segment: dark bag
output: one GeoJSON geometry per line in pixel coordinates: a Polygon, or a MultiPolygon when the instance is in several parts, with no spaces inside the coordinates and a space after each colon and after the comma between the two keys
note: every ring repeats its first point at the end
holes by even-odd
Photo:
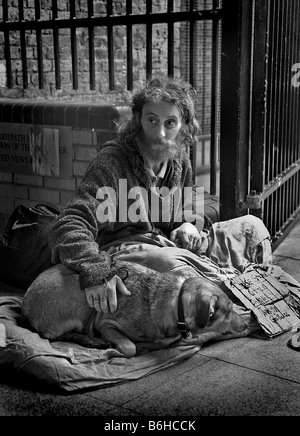
{"type": "Polygon", "coordinates": [[[60,214],[60,210],[53,205],[45,204],[39,204],[34,207],[30,207],[26,205],[20,205],[16,207],[9,218],[5,228],[0,246],[0,280],[8,284],[21,289],[27,289],[36,277],[43,271],[51,266],[51,254],[48,245],[48,236],[55,218],[60,214]]]}

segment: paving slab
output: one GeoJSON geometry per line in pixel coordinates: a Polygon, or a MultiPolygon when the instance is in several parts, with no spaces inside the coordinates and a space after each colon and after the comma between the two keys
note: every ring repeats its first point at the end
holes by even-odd
{"type": "Polygon", "coordinates": [[[241,346],[249,341],[249,337],[245,337],[241,338],[237,338],[217,341],[211,341],[204,344],[198,354],[204,356],[211,358],[217,358],[234,350],[237,348],[239,350],[241,346]]]}
{"type": "Polygon", "coordinates": [[[280,244],[276,249],[274,252],[274,255],[279,256],[289,257],[290,258],[300,260],[300,229],[296,226],[290,233],[280,244]]]}
{"type": "Polygon", "coordinates": [[[164,389],[164,385],[172,380],[177,380],[178,377],[187,376],[196,368],[206,363],[210,360],[208,357],[199,355],[199,351],[197,354],[171,367],[159,371],[142,378],[134,381],[92,391],[88,395],[93,398],[98,399],[98,398],[110,404],[118,406],[124,406],[134,398],[139,398],[154,389],[164,389]]]}
{"type": "Polygon", "coordinates": [[[96,401],[85,394],[69,395],[71,396],[62,395],[41,393],[15,387],[9,385],[1,384],[0,389],[0,416],[94,416],[99,414],[103,415],[115,407],[100,400],[96,401]]]}
{"type": "Polygon", "coordinates": [[[300,260],[298,259],[293,259],[285,256],[273,255],[273,261],[274,265],[276,265],[280,266],[283,270],[289,274],[294,278],[300,283],[300,260]]]}
{"type": "Polygon", "coordinates": [[[282,379],[281,378],[225,362],[212,359],[207,363],[196,368],[187,375],[185,374],[165,384],[162,390],[158,387],[127,403],[126,407],[138,413],[155,416],[256,416],[283,415],[300,416],[300,384],[282,379]]]}
{"type": "MultiPolygon", "coordinates": [[[[250,337],[238,346],[231,349],[228,347],[225,352],[216,354],[217,358],[224,361],[262,372],[295,382],[300,384],[300,352],[294,350],[287,346],[287,343],[293,333],[291,332],[285,333],[271,340],[263,340],[250,337]]],[[[207,353],[204,347],[201,353],[210,357],[212,356],[212,353],[207,353]]]]}

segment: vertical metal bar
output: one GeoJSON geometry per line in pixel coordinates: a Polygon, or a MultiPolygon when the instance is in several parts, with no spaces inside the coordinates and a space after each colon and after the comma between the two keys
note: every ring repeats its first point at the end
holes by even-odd
{"type": "MultiPolygon", "coordinates": [[[[291,162],[295,162],[296,158],[294,136],[294,131],[295,125],[294,126],[295,107],[296,109],[295,93],[293,87],[292,87],[289,94],[290,96],[288,116],[289,121],[288,125],[289,139],[292,145],[291,158],[291,162]]],[[[292,3],[290,25],[289,23],[290,29],[290,51],[289,56],[290,54],[289,62],[290,60],[290,65],[294,65],[294,60],[296,44],[296,40],[297,36],[296,37],[297,27],[297,13],[296,2],[293,0],[292,3]]]]}
{"type": "Polygon", "coordinates": [[[277,219],[276,228],[277,231],[281,231],[280,230],[282,226],[281,217],[281,208],[280,206],[284,204],[285,205],[283,208],[284,210],[286,206],[285,199],[283,193],[283,189],[286,184],[283,185],[278,188],[277,192],[278,194],[277,199],[278,197],[276,212],[277,219]]]}
{"type": "Polygon", "coordinates": [[[298,204],[297,206],[296,188],[297,189],[296,181],[297,183],[297,174],[295,174],[293,180],[293,198],[292,196],[293,200],[293,213],[296,212],[297,208],[298,204]]]}
{"type": "Polygon", "coordinates": [[[270,196],[270,197],[266,199],[265,206],[265,214],[266,212],[265,218],[267,225],[267,227],[270,233],[270,235],[273,235],[272,222],[272,218],[273,214],[272,211],[272,207],[273,195],[270,196]]]}
{"type": "MultiPolygon", "coordinates": [[[[292,87],[293,101],[293,106],[292,119],[293,117],[292,139],[294,146],[294,161],[297,161],[300,157],[300,149],[299,145],[300,141],[299,119],[300,119],[299,105],[300,95],[300,88],[296,88],[292,87]]],[[[292,65],[299,62],[300,44],[300,2],[295,0],[296,6],[293,24],[294,24],[293,29],[294,36],[293,47],[293,58],[292,65]]]]}
{"type": "MultiPolygon", "coordinates": [[[[300,157],[300,149],[299,145],[300,141],[300,125],[299,121],[300,117],[300,87],[299,87],[297,88],[296,89],[296,96],[297,94],[296,100],[297,104],[295,113],[296,129],[295,143],[295,147],[297,147],[297,159],[299,159],[300,157]]],[[[297,46],[295,50],[295,53],[299,54],[300,52],[300,6],[298,1],[297,4],[297,11],[298,9],[297,15],[298,19],[297,24],[297,46]]]]}
{"type": "MultiPolygon", "coordinates": [[[[290,119],[288,128],[290,141],[292,145],[291,156],[291,164],[297,161],[300,155],[300,149],[299,145],[300,141],[299,118],[300,120],[299,105],[299,101],[300,97],[299,88],[294,88],[292,87],[290,91],[289,113],[288,115],[290,119]]],[[[299,62],[299,58],[300,48],[299,44],[300,40],[299,34],[300,30],[300,1],[292,0],[292,6],[290,24],[291,41],[290,56],[290,65],[299,62]]],[[[299,172],[294,175],[293,204],[293,214],[300,205],[299,190],[299,177],[300,173],[299,172]]]]}
{"type": "Polygon", "coordinates": [[[282,127],[282,123],[284,115],[283,106],[283,92],[284,82],[283,78],[284,66],[283,68],[284,60],[284,15],[283,4],[284,0],[275,0],[279,2],[279,9],[278,13],[279,25],[277,29],[278,40],[278,60],[279,58],[278,67],[278,80],[277,85],[278,89],[277,116],[276,124],[277,128],[276,134],[277,142],[277,174],[281,174],[283,171],[283,167],[285,148],[285,144],[283,144],[281,139],[282,127]]]}
{"type": "MultiPolygon", "coordinates": [[[[38,74],[39,82],[39,89],[43,89],[44,87],[44,81],[43,60],[43,50],[42,45],[41,30],[38,28],[36,31],[37,51],[38,74]]],[[[39,21],[41,17],[40,5],[40,1],[39,0],[35,0],[35,21],[39,21]]]]}
{"type": "Polygon", "coordinates": [[[275,26],[276,14],[275,5],[271,9],[270,2],[268,6],[269,12],[269,21],[268,25],[269,31],[269,56],[267,60],[268,66],[268,74],[267,78],[268,82],[268,95],[269,99],[267,103],[268,110],[266,115],[269,122],[268,127],[268,139],[269,161],[270,164],[267,183],[274,179],[275,175],[275,149],[273,140],[274,136],[274,124],[275,102],[275,87],[274,78],[276,69],[274,53],[275,53],[276,41],[276,24],[275,26]]]}
{"type": "Polygon", "coordinates": [[[57,0],[52,0],[52,19],[54,23],[53,24],[53,43],[54,55],[55,73],[56,89],[61,89],[61,76],[60,65],[59,44],[59,35],[57,26],[56,26],[54,21],[58,19],[58,15],[57,0]]]}
{"type": "Polygon", "coordinates": [[[284,1],[285,10],[284,33],[284,75],[283,93],[284,91],[283,100],[283,104],[284,118],[282,121],[282,140],[284,144],[283,171],[284,170],[289,167],[290,158],[292,151],[291,146],[291,142],[289,141],[289,137],[287,129],[288,121],[288,108],[289,98],[288,100],[290,85],[290,76],[289,72],[290,68],[289,61],[289,47],[290,41],[289,36],[290,30],[289,26],[290,22],[289,20],[290,12],[290,5],[293,3],[284,1]]]}
{"type": "MultiPolygon", "coordinates": [[[[171,77],[175,76],[174,75],[174,24],[170,19],[168,22],[168,75],[171,77]]],[[[168,0],[168,14],[171,15],[174,10],[174,0],[168,0]]]]}
{"type": "Polygon", "coordinates": [[[291,143],[290,150],[290,158],[289,165],[295,162],[295,145],[293,141],[293,114],[295,109],[295,105],[294,94],[290,86],[292,79],[292,73],[290,65],[293,65],[293,50],[295,49],[294,38],[294,28],[293,24],[295,23],[296,6],[296,2],[293,0],[292,2],[292,6],[290,6],[290,12],[288,28],[289,38],[288,61],[288,77],[287,81],[288,97],[287,119],[288,121],[287,126],[288,138],[290,145],[291,143]]]}
{"type": "Polygon", "coordinates": [[[74,21],[76,18],[75,6],[75,2],[70,1],[70,18],[71,22],[70,26],[71,26],[70,30],[71,36],[71,46],[72,68],[72,75],[73,89],[76,90],[78,89],[78,64],[77,49],[76,32],[76,28],[74,25],[74,21]]]}
{"type": "MultiPolygon", "coordinates": [[[[13,85],[12,80],[12,74],[11,59],[10,42],[9,31],[5,31],[4,36],[4,42],[5,48],[4,48],[6,63],[6,69],[7,75],[6,73],[7,81],[7,86],[10,90],[11,89],[13,85]]],[[[2,3],[3,11],[3,21],[4,23],[8,21],[8,9],[7,0],[3,0],[3,5],[2,3]]]]}
{"type": "MultiPolygon", "coordinates": [[[[196,30],[195,21],[191,20],[189,21],[190,33],[189,44],[190,52],[189,59],[190,63],[189,72],[190,75],[189,80],[191,85],[195,87],[195,50],[196,44],[195,46],[196,36],[196,30]]],[[[192,12],[194,9],[194,0],[190,0],[190,11],[192,12]]]]}
{"type": "Polygon", "coordinates": [[[294,214],[297,210],[297,208],[300,204],[298,206],[297,201],[297,195],[296,197],[297,189],[297,174],[295,174],[293,178],[293,208],[293,212],[294,214]]]}
{"type": "Polygon", "coordinates": [[[272,194],[267,200],[269,211],[268,215],[267,216],[267,223],[270,234],[272,235],[274,234],[274,230],[273,217],[274,216],[273,211],[274,205],[273,207],[274,199],[274,195],[272,194]]]}
{"type": "MultiPolygon", "coordinates": [[[[217,191],[216,181],[217,167],[217,149],[218,127],[218,103],[217,99],[218,93],[219,67],[219,44],[220,28],[220,24],[219,20],[213,20],[213,36],[212,59],[212,77],[211,100],[211,135],[210,158],[210,195],[216,195],[217,191]]],[[[216,9],[218,1],[214,0],[213,4],[213,8],[216,9]]]]}
{"type": "Polygon", "coordinates": [[[249,152],[250,86],[250,78],[251,52],[248,47],[251,46],[252,12],[252,0],[223,0],[222,21],[222,44],[221,109],[220,141],[222,145],[220,149],[220,219],[225,220],[248,213],[245,207],[246,196],[249,192],[248,182],[249,164],[249,152]]]}
{"type": "MultiPolygon", "coordinates": [[[[265,156],[265,173],[264,184],[268,184],[271,177],[272,166],[271,163],[271,153],[270,130],[270,110],[268,110],[266,114],[266,128],[265,126],[266,133],[265,156]]],[[[270,79],[272,66],[272,63],[268,62],[267,63],[266,76],[266,80],[269,85],[269,91],[266,96],[266,105],[269,109],[272,105],[272,83],[270,79]]],[[[268,8],[268,15],[269,39],[269,58],[271,58],[272,48],[272,33],[270,27],[270,23],[271,17],[270,12],[270,8],[268,8]]],[[[266,218],[267,216],[267,223],[271,222],[270,221],[270,213],[267,213],[266,218]]],[[[268,209],[270,209],[271,201],[266,202],[268,209]]]]}
{"type": "Polygon", "coordinates": [[[236,176],[237,166],[238,136],[239,124],[238,126],[239,104],[237,97],[239,93],[238,74],[238,54],[239,48],[237,44],[239,31],[238,23],[239,17],[239,0],[224,0],[222,14],[222,57],[221,98],[221,115],[220,138],[222,145],[220,152],[220,166],[221,170],[220,177],[220,220],[226,220],[236,216],[236,176]]]}
{"type": "Polygon", "coordinates": [[[297,179],[296,188],[297,192],[296,194],[298,208],[300,204],[300,174],[298,171],[297,175],[297,179]]]}
{"type": "Polygon", "coordinates": [[[298,206],[297,201],[296,193],[297,189],[297,174],[295,174],[293,178],[293,212],[294,214],[297,210],[297,208],[300,204],[298,206]]]}
{"type": "Polygon", "coordinates": [[[36,21],[40,20],[41,16],[40,1],[41,0],[34,0],[35,6],[35,17],[36,21]]]}
{"type": "Polygon", "coordinates": [[[293,215],[292,214],[292,205],[291,201],[292,187],[292,183],[293,177],[292,177],[284,184],[283,189],[285,190],[284,197],[284,201],[282,204],[283,207],[282,208],[286,211],[285,215],[285,219],[282,224],[284,225],[287,221],[289,216],[293,215]],[[285,206],[286,204],[286,208],[285,206]]]}
{"type": "Polygon", "coordinates": [[[299,173],[296,173],[294,177],[294,197],[293,195],[294,202],[294,206],[293,210],[295,213],[300,205],[300,203],[298,203],[298,198],[297,194],[298,186],[298,179],[299,173]]]}
{"type": "Polygon", "coordinates": [[[297,192],[297,185],[298,177],[299,173],[296,173],[294,177],[294,181],[293,198],[293,212],[295,213],[297,210],[298,206],[300,206],[300,203],[298,203],[297,192]]]}
{"type": "MultiPolygon", "coordinates": [[[[275,65],[276,65],[274,78],[275,84],[275,96],[274,119],[274,129],[273,142],[275,149],[275,160],[274,164],[275,172],[274,176],[277,177],[279,173],[280,146],[278,133],[279,125],[278,121],[280,116],[278,115],[280,106],[279,107],[280,95],[280,76],[281,70],[280,47],[280,34],[281,36],[280,27],[280,0],[275,0],[275,4],[276,16],[275,20],[276,32],[276,37],[275,58],[276,60],[275,65]]],[[[277,216],[277,210],[276,213],[277,216]]]]}
{"type": "Polygon", "coordinates": [[[274,66],[273,73],[271,79],[273,83],[273,108],[271,108],[272,124],[272,134],[271,139],[273,160],[272,164],[273,168],[272,175],[272,179],[276,178],[278,174],[277,169],[277,161],[278,157],[276,132],[277,122],[276,124],[278,105],[278,85],[277,87],[278,65],[278,2],[279,1],[275,0],[274,5],[274,19],[273,23],[274,29],[274,43],[272,57],[272,62],[274,66]]]}
{"type": "Polygon", "coordinates": [[[277,189],[273,194],[274,198],[273,209],[273,222],[274,234],[277,234],[278,230],[278,217],[277,219],[278,211],[278,198],[279,190],[277,189]]]}
{"type": "MultiPolygon", "coordinates": [[[[280,115],[280,132],[279,141],[281,149],[280,156],[280,173],[284,172],[288,167],[288,156],[290,149],[290,144],[288,140],[286,125],[287,123],[287,101],[288,87],[287,82],[289,65],[287,64],[288,52],[288,20],[289,16],[288,9],[288,2],[284,0],[281,6],[281,16],[282,18],[281,23],[282,27],[281,42],[281,78],[280,82],[281,92],[280,115]]],[[[291,196],[290,198],[291,190],[287,188],[291,188],[291,180],[282,186],[282,204],[286,206],[280,209],[280,228],[283,226],[290,212],[291,206],[291,196]]]]}
{"type": "Polygon", "coordinates": [[[270,212],[271,214],[271,218],[270,223],[271,221],[270,231],[272,236],[275,235],[276,231],[274,223],[274,219],[275,215],[274,210],[276,210],[275,203],[275,194],[274,192],[271,196],[271,208],[270,212]]]}
{"type": "Polygon", "coordinates": [[[300,174],[298,171],[296,179],[296,193],[297,205],[299,208],[300,202],[300,174]]]}
{"type": "Polygon", "coordinates": [[[91,90],[95,90],[95,59],[94,38],[94,27],[91,23],[92,19],[94,15],[94,9],[93,0],[88,0],[88,17],[90,22],[88,27],[89,41],[89,70],[90,84],[90,88],[91,90]]]}
{"type": "Polygon", "coordinates": [[[252,146],[251,157],[251,174],[250,191],[263,192],[265,180],[264,176],[265,164],[266,128],[266,115],[267,111],[266,104],[266,96],[268,92],[268,86],[265,79],[269,57],[268,46],[268,19],[269,1],[263,0],[257,0],[255,10],[255,24],[253,61],[253,80],[252,91],[253,89],[252,107],[251,148],[252,146]]]}
{"type": "Polygon", "coordinates": [[[291,197],[291,214],[293,214],[295,213],[297,208],[296,197],[296,178],[296,174],[295,174],[292,179],[292,187],[291,192],[292,190],[291,197]]]}
{"type": "MultiPolygon", "coordinates": [[[[129,24],[126,26],[127,36],[127,89],[131,91],[133,88],[133,37],[132,26],[133,25],[129,24]]],[[[132,14],[132,0],[126,0],[126,15],[129,16],[132,14]]]]}
{"type": "Polygon", "coordinates": [[[267,136],[266,144],[268,152],[268,158],[267,177],[265,178],[265,182],[268,183],[274,179],[275,175],[275,168],[274,164],[275,160],[275,148],[273,142],[273,134],[274,118],[273,120],[274,110],[275,89],[274,84],[274,72],[276,68],[274,58],[275,44],[276,34],[275,21],[275,17],[276,13],[275,8],[271,8],[269,3],[268,10],[269,8],[269,19],[268,23],[269,35],[269,48],[268,71],[267,77],[268,85],[267,104],[268,110],[266,116],[268,121],[267,126],[268,127],[266,132],[267,136]]]}
{"type": "Polygon", "coordinates": [[[298,171],[296,181],[296,191],[297,205],[299,208],[300,202],[300,174],[298,171]]]}
{"type": "Polygon", "coordinates": [[[293,181],[295,176],[294,175],[289,179],[288,184],[287,190],[288,202],[287,215],[287,219],[292,216],[293,212],[294,212],[293,207],[293,181]]]}
{"type": "Polygon", "coordinates": [[[284,141],[288,146],[286,155],[285,166],[286,167],[290,166],[293,162],[293,146],[291,132],[291,123],[292,115],[290,111],[292,103],[291,82],[291,71],[290,64],[291,66],[292,40],[292,26],[294,6],[294,1],[292,0],[291,2],[287,2],[287,13],[285,29],[286,29],[286,43],[285,70],[285,112],[284,135],[284,141]]]}
{"type": "MultiPolygon", "coordinates": [[[[20,31],[21,56],[22,66],[23,87],[26,89],[28,88],[28,79],[27,60],[26,45],[25,32],[24,28],[21,28],[20,31]]],[[[24,9],[23,0],[18,0],[19,16],[19,21],[20,23],[24,22],[24,9]]]]}
{"type": "Polygon", "coordinates": [[[285,185],[285,195],[287,198],[287,206],[286,211],[287,209],[286,216],[286,220],[283,222],[285,223],[292,214],[293,204],[292,198],[293,190],[293,182],[294,176],[292,176],[285,185]]]}
{"type": "MultiPolygon", "coordinates": [[[[251,152],[253,145],[250,135],[252,119],[252,106],[253,102],[252,87],[253,49],[254,51],[253,28],[253,23],[255,11],[252,0],[240,2],[240,25],[239,37],[240,41],[239,66],[239,96],[239,130],[238,143],[237,178],[236,207],[238,215],[246,214],[248,212],[245,208],[244,200],[251,190],[250,185],[250,179],[251,175],[250,166],[251,152]]],[[[251,213],[262,217],[262,209],[251,213]]]]}
{"type": "Polygon", "coordinates": [[[283,165],[284,161],[286,144],[282,143],[282,137],[281,135],[283,128],[284,111],[283,104],[284,82],[284,30],[285,12],[284,8],[285,0],[276,0],[279,1],[279,28],[277,32],[279,40],[279,48],[278,46],[279,54],[278,83],[278,93],[277,126],[277,131],[276,135],[277,139],[277,174],[281,174],[284,169],[283,165]]]}
{"type": "Polygon", "coordinates": [[[152,72],[152,32],[152,24],[149,20],[149,16],[152,12],[152,0],[148,0],[146,3],[146,55],[146,77],[148,78],[151,76],[152,72]]]}
{"type": "MultiPolygon", "coordinates": [[[[288,156],[289,146],[286,135],[286,128],[287,112],[286,108],[287,88],[287,82],[286,84],[287,76],[287,32],[288,28],[287,27],[288,23],[287,21],[288,15],[287,8],[288,6],[286,0],[283,0],[281,7],[281,24],[282,28],[281,41],[281,68],[280,91],[281,96],[280,109],[280,126],[279,143],[281,148],[280,155],[280,173],[284,172],[287,167],[288,156]]],[[[283,189],[283,193],[285,194],[285,189],[283,189]]]]}
{"type": "MultiPolygon", "coordinates": [[[[272,105],[266,110],[270,120],[270,139],[269,143],[270,149],[270,160],[271,170],[269,182],[275,179],[277,174],[276,163],[277,156],[276,135],[276,120],[277,98],[278,91],[276,84],[276,77],[278,73],[278,54],[277,56],[278,48],[278,1],[276,0],[272,6],[270,1],[268,6],[269,10],[269,15],[270,19],[268,25],[268,31],[271,32],[271,37],[269,40],[269,67],[270,71],[269,80],[269,92],[272,105]]],[[[278,230],[277,225],[278,201],[278,191],[275,191],[272,196],[272,222],[273,236],[277,235],[278,230]]]]}
{"type": "MultiPolygon", "coordinates": [[[[115,88],[115,81],[114,76],[115,78],[114,67],[114,57],[113,36],[113,27],[110,25],[107,26],[108,56],[109,80],[109,90],[114,90],[115,88]]],[[[108,17],[112,16],[113,12],[112,7],[112,2],[108,0],[107,1],[107,17],[108,17]]]]}
{"type": "Polygon", "coordinates": [[[293,177],[289,180],[290,184],[288,192],[289,198],[289,213],[287,219],[288,219],[292,216],[295,211],[294,202],[294,185],[295,175],[293,175],[293,177]]]}
{"type": "Polygon", "coordinates": [[[275,230],[279,232],[282,226],[285,221],[286,208],[287,204],[286,202],[287,200],[285,197],[284,189],[287,183],[283,184],[285,185],[280,186],[278,190],[277,191],[278,194],[277,199],[278,197],[276,212],[276,218],[277,218],[275,230]],[[284,207],[281,206],[284,205],[284,207]]]}

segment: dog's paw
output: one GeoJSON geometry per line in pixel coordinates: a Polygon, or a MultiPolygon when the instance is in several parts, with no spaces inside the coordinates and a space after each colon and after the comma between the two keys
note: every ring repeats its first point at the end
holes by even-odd
{"type": "Polygon", "coordinates": [[[117,348],[117,349],[127,357],[134,357],[136,354],[136,345],[130,341],[129,340],[123,343],[118,343],[117,348]]]}

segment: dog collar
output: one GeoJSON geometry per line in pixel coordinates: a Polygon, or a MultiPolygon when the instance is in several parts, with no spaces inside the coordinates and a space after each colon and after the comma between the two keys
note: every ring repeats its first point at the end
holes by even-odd
{"type": "Polygon", "coordinates": [[[178,299],[178,316],[177,327],[181,334],[184,339],[185,339],[190,335],[190,331],[186,323],[185,322],[183,304],[182,298],[183,294],[183,285],[180,290],[179,296],[178,299]]]}

